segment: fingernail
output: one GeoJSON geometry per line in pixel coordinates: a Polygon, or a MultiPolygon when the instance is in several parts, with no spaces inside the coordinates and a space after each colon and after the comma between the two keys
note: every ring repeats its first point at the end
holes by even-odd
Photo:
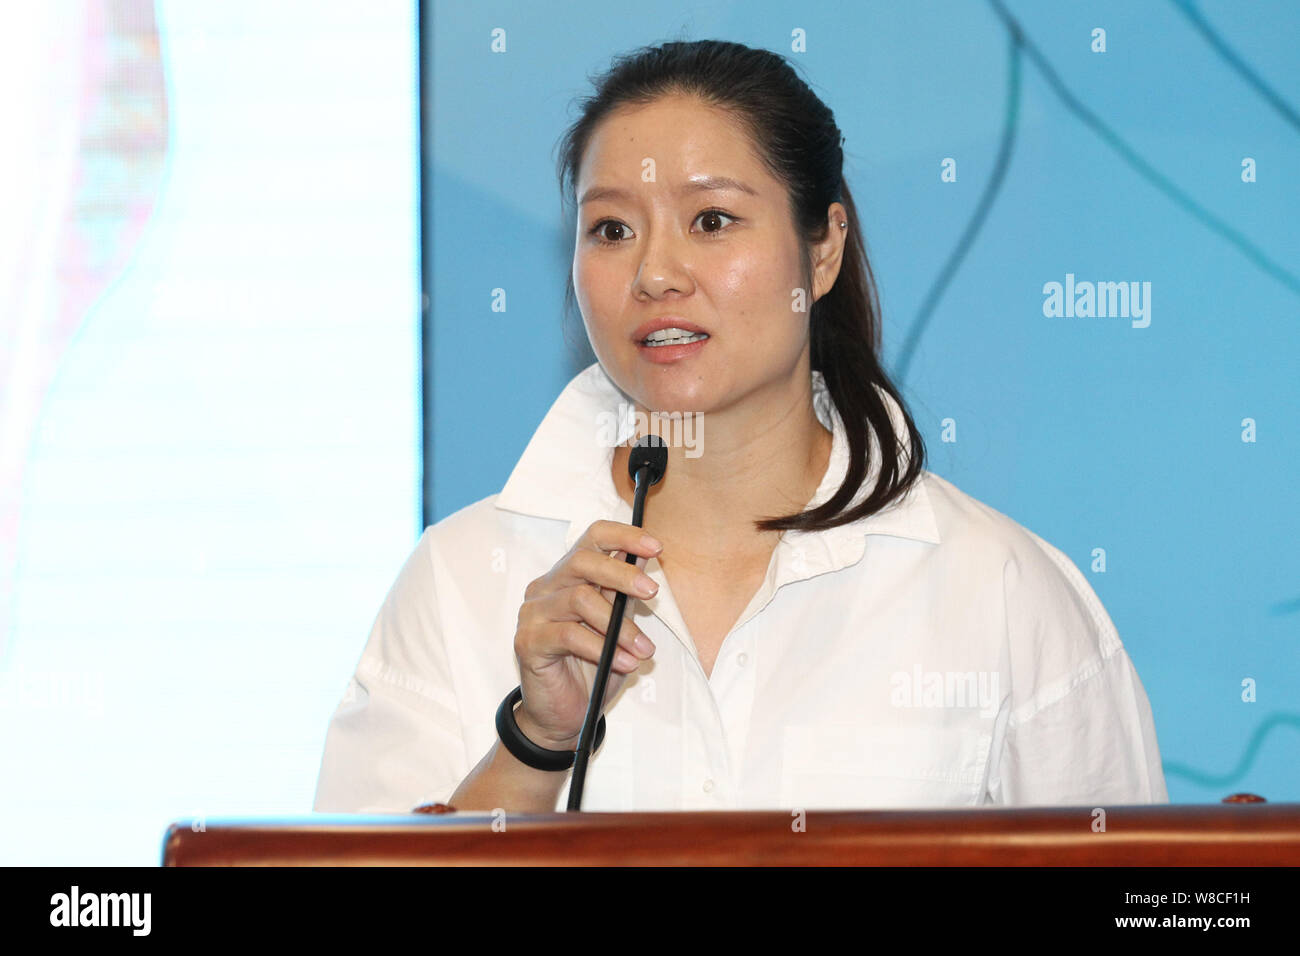
{"type": "Polygon", "coordinates": [[[624,650],[619,650],[616,655],[616,659],[620,666],[626,668],[632,668],[638,665],[639,661],[631,654],[624,650]]]}
{"type": "Polygon", "coordinates": [[[642,547],[656,553],[662,550],[662,544],[656,539],[648,535],[643,535],[641,541],[642,547]]]}
{"type": "Polygon", "coordinates": [[[654,650],[654,645],[645,635],[640,634],[635,637],[633,644],[640,653],[648,655],[654,650]]]}
{"type": "Polygon", "coordinates": [[[658,585],[653,579],[644,574],[639,574],[636,579],[636,583],[639,593],[648,596],[652,596],[658,591],[658,585]]]}

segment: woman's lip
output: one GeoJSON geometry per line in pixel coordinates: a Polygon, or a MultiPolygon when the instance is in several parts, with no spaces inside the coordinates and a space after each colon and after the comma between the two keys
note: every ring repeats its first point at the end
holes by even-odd
{"type": "Polygon", "coordinates": [[[663,364],[674,362],[694,354],[701,350],[711,339],[705,338],[683,344],[659,346],[649,346],[642,342],[638,342],[638,351],[641,356],[654,363],[663,364]]]}

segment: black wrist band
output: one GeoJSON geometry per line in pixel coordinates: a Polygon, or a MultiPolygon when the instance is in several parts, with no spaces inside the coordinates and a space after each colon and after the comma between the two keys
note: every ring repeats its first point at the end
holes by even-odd
{"type": "MultiPolygon", "coordinates": [[[[526,737],[519,728],[514,717],[514,708],[523,698],[521,686],[517,686],[502,702],[496,714],[496,730],[503,744],[512,755],[525,764],[535,769],[546,771],[561,771],[570,769],[575,761],[575,751],[562,750],[558,751],[540,747],[526,737]]],[[[593,750],[598,750],[605,736],[606,722],[603,714],[598,721],[593,750]]]]}

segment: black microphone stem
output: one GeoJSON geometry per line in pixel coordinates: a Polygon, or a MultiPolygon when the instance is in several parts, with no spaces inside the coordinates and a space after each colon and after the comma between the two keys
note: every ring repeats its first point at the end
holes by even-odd
{"type": "MultiPolygon", "coordinates": [[[[615,652],[625,611],[627,595],[619,590],[613,600],[611,620],[608,627],[575,757],[567,805],[567,811],[580,811],[587,766],[591,752],[615,652]]],[[[650,476],[651,466],[647,464],[636,470],[632,522],[635,527],[642,527],[646,494],[653,482],[650,476]]],[[[626,563],[635,564],[638,556],[630,553],[625,556],[626,563]]]]}

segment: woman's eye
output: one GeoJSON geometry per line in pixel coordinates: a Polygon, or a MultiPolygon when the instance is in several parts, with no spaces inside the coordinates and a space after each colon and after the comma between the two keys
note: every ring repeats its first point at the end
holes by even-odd
{"type": "MultiPolygon", "coordinates": [[[[703,220],[707,223],[722,219],[735,221],[735,217],[729,215],[718,210],[706,210],[697,217],[696,222],[703,220]]],[[[710,228],[706,226],[704,230],[707,233],[714,233],[721,232],[725,226],[720,225],[716,228],[710,228]]]]}
{"type": "Polygon", "coordinates": [[[617,230],[625,234],[630,232],[627,226],[615,220],[603,220],[594,226],[591,232],[598,240],[608,245],[618,244],[625,239],[627,235],[616,234],[611,237],[611,230],[617,230]]]}
{"type": "MultiPolygon", "coordinates": [[[[616,220],[605,219],[599,222],[588,232],[601,243],[610,246],[618,244],[636,236],[626,225],[616,220]]],[[[705,210],[696,217],[695,223],[703,221],[702,232],[707,235],[713,235],[724,231],[726,223],[721,220],[738,221],[735,217],[717,210],[705,210]]]]}

